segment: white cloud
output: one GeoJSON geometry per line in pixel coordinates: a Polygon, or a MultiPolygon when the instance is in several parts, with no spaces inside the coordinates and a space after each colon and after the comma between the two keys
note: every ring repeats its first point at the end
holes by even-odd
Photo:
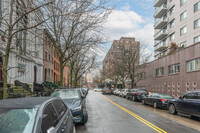
{"type": "Polygon", "coordinates": [[[107,21],[104,26],[105,28],[105,33],[110,39],[110,41],[117,40],[119,40],[121,36],[126,37],[134,37],[139,41],[144,41],[152,46],[153,46],[153,36],[154,32],[153,27],[153,22],[150,21],[137,14],[137,13],[133,11],[128,11],[116,10],[108,17],[108,21],[107,21]]]}

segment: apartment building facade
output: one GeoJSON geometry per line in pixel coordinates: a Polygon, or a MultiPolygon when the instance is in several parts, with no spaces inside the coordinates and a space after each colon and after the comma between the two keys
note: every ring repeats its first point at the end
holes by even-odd
{"type": "Polygon", "coordinates": [[[44,29],[43,32],[43,65],[44,63],[43,68],[43,81],[44,81],[52,82],[53,84],[54,66],[54,49],[53,42],[54,40],[52,36],[48,30],[46,29],[44,29]]]}
{"type": "Polygon", "coordinates": [[[155,30],[154,41],[155,39],[154,51],[155,49],[155,57],[156,59],[163,56],[163,55],[167,55],[169,53],[169,49],[171,44],[174,43],[179,47],[187,47],[193,44],[200,42],[200,1],[198,0],[155,0],[154,4],[155,10],[154,16],[155,20],[154,28],[155,30]]]}
{"type": "Polygon", "coordinates": [[[161,58],[153,61],[146,64],[143,70],[145,74],[144,79],[143,79],[137,83],[137,86],[146,88],[148,91],[153,92],[161,93],[165,94],[169,94],[175,97],[179,97],[183,93],[194,90],[199,90],[200,88],[200,43],[198,43],[189,46],[178,51],[174,53],[161,58]]]}
{"type": "MultiPolygon", "coordinates": [[[[122,59],[121,57],[124,51],[122,50],[125,49],[134,49],[138,51],[136,52],[139,52],[140,46],[140,42],[136,41],[135,38],[123,37],[121,37],[120,40],[114,40],[111,46],[111,47],[108,52],[103,61],[103,71],[104,81],[112,81],[112,79],[108,77],[112,75],[113,71],[115,71],[115,64],[116,62],[120,62],[122,59]],[[106,77],[104,76],[107,75],[106,77]]],[[[138,63],[139,65],[139,61],[138,59],[138,63]]]]}
{"type": "MultiPolygon", "coordinates": [[[[20,31],[15,35],[13,37],[11,47],[9,58],[8,67],[8,83],[14,83],[15,79],[25,83],[32,84],[33,82],[42,83],[43,79],[42,80],[43,70],[43,55],[42,38],[39,37],[42,36],[42,26],[38,26],[38,27],[32,29],[20,31]]],[[[0,30],[1,28],[0,37],[0,64],[4,64],[4,58],[6,46],[7,44],[6,39],[3,32],[7,32],[8,26],[5,22],[4,20],[9,20],[10,4],[11,1],[0,1],[0,16],[1,16],[5,17],[0,21],[0,30]]],[[[30,13],[18,22],[14,28],[17,30],[24,27],[32,25],[34,25],[40,21],[38,17],[40,15],[36,13],[30,13]]],[[[24,7],[23,3],[20,2],[22,1],[16,1],[18,2],[14,2],[14,7],[13,5],[14,10],[12,18],[14,22],[26,9],[22,8],[24,7]]],[[[3,78],[2,74],[2,70],[0,70],[0,80],[4,79],[3,78]]],[[[30,4],[27,8],[31,8],[30,4]]],[[[25,1],[28,2],[30,1],[25,1]]]]}

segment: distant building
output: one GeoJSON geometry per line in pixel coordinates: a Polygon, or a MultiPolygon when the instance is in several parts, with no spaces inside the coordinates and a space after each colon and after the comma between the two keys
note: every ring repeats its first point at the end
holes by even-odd
{"type": "Polygon", "coordinates": [[[193,44],[200,42],[200,1],[198,0],[155,0],[154,4],[155,10],[154,16],[155,20],[154,29],[155,29],[155,33],[154,37],[155,43],[154,47],[155,49],[155,57],[156,59],[163,56],[163,55],[167,55],[169,53],[169,49],[172,42],[176,44],[179,47],[187,47],[193,44]]]}
{"type": "Polygon", "coordinates": [[[54,70],[54,49],[53,42],[54,40],[52,36],[48,30],[46,29],[44,29],[43,32],[43,65],[44,63],[43,70],[43,81],[44,81],[52,82],[53,84],[54,70]]]}
{"type": "Polygon", "coordinates": [[[63,86],[68,86],[68,69],[67,64],[64,68],[63,75],[63,86]]]}
{"type": "Polygon", "coordinates": [[[176,52],[167,56],[153,61],[146,64],[145,63],[144,72],[145,74],[143,80],[140,80],[137,84],[138,87],[142,87],[147,89],[148,91],[153,92],[168,94],[173,95],[171,96],[177,97],[181,96],[182,93],[189,91],[196,90],[200,90],[200,43],[198,44],[191,45],[186,48],[183,48],[176,52]]]}
{"type": "MultiPolygon", "coordinates": [[[[104,74],[108,75],[112,75],[112,71],[114,68],[114,63],[123,60],[121,59],[122,53],[122,47],[126,48],[127,49],[136,49],[139,53],[140,46],[140,42],[136,41],[135,38],[123,37],[121,37],[120,40],[114,40],[112,45],[111,46],[111,47],[108,52],[103,61],[103,74],[106,75],[104,74]]],[[[107,81],[111,81],[112,79],[105,77],[104,76],[104,80],[107,81]]],[[[139,61],[138,59],[138,63],[139,65],[139,61]]]]}

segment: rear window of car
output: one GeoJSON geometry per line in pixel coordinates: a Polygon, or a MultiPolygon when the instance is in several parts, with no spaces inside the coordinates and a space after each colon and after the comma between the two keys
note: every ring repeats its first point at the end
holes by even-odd
{"type": "Polygon", "coordinates": [[[161,98],[165,98],[170,99],[175,98],[173,96],[169,95],[161,95],[163,94],[159,95],[161,98]]]}

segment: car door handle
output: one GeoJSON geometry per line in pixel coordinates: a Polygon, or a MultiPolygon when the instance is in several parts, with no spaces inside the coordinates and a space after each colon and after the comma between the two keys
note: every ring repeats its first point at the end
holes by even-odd
{"type": "Polygon", "coordinates": [[[64,132],[66,128],[66,126],[64,126],[61,130],[61,132],[64,132]]]}

